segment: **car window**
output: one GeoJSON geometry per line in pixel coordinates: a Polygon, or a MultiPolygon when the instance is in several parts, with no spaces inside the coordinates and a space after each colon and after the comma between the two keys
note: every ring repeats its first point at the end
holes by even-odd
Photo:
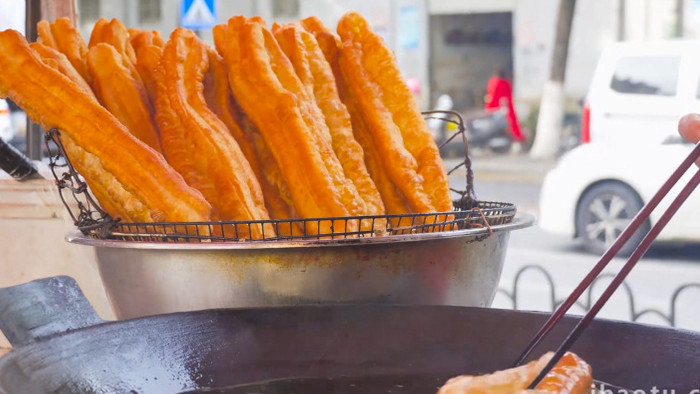
{"type": "Polygon", "coordinates": [[[610,86],[614,91],[625,94],[640,94],[651,95],[672,96],[676,94],[678,76],[680,61],[680,57],[674,56],[637,56],[633,57],[623,57],[618,60],[610,86]]]}

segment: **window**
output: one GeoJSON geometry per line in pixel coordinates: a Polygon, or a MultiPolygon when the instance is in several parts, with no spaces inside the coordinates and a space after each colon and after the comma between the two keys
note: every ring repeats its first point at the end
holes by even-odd
{"type": "Polygon", "coordinates": [[[676,94],[678,76],[680,61],[680,57],[670,56],[640,56],[638,57],[625,57],[620,59],[617,64],[610,86],[614,91],[625,94],[638,94],[649,95],[672,96],[676,94]]]}
{"type": "Polygon", "coordinates": [[[299,14],[299,0],[273,0],[272,5],[273,18],[297,18],[299,14]]]}
{"type": "Polygon", "coordinates": [[[138,0],[139,14],[139,23],[147,23],[160,22],[161,18],[161,0],[138,0]]]}
{"type": "Polygon", "coordinates": [[[80,20],[82,24],[92,24],[100,18],[100,0],[79,0],[78,5],[78,9],[80,20]]]}

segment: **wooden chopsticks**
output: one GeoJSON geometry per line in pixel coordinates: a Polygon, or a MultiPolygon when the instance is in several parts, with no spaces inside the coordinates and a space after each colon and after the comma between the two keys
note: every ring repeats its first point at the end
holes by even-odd
{"type": "MultiPolygon", "coordinates": [[[[700,156],[700,143],[698,143],[687,157],[652,198],[640,211],[615,241],[602,256],[598,262],[560,306],[556,310],[543,325],[517,360],[515,366],[522,364],[540,342],[556,325],[570,308],[608,264],[630,238],[648,218],[652,212],[700,156]]],[[[597,301],[569,334],[557,350],[552,358],[534,381],[530,384],[529,389],[533,389],[546,375],[572,345],[590,323],[640,259],[646,252],[654,240],[700,182],[700,170],[698,170],[685,186],[630,256],[620,271],[613,279],[597,301]]]]}

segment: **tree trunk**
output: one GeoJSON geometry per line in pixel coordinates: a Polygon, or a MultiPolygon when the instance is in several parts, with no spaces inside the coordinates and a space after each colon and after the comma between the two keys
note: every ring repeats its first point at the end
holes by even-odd
{"type": "Polygon", "coordinates": [[[543,90],[535,140],[530,155],[535,158],[552,158],[556,156],[558,149],[564,112],[564,102],[565,98],[563,90],[567,61],[569,42],[576,0],[560,0],[555,39],[549,80],[543,90]]]}
{"type": "Polygon", "coordinates": [[[617,41],[624,41],[626,38],[626,0],[618,0],[618,9],[617,32],[617,41]]]}
{"type": "Polygon", "coordinates": [[[685,26],[684,22],[685,18],[684,0],[676,0],[676,16],[675,33],[675,37],[684,37],[684,30],[685,26]]]}

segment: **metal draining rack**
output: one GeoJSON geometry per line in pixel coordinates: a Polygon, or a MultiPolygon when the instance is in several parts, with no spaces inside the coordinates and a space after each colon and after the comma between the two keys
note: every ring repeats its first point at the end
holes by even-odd
{"type": "Polygon", "coordinates": [[[152,242],[250,242],[341,239],[400,235],[461,230],[473,228],[482,228],[509,223],[515,215],[516,207],[512,203],[477,201],[473,186],[473,175],[467,140],[467,131],[462,115],[453,111],[429,111],[422,113],[426,119],[438,119],[454,126],[454,133],[438,146],[441,150],[449,144],[457,143],[456,139],[461,138],[464,149],[464,159],[448,171],[448,176],[463,167],[466,173],[466,186],[464,190],[450,189],[459,196],[454,202],[454,211],[447,212],[365,216],[311,218],[278,220],[200,222],[161,222],[147,223],[125,222],[110,217],[99,205],[82,177],[76,170],[67,156],[58,129],[51,129],[46,135],[45,142],[50,155],[49,165],[56,180],[60,197],[76,226],[83,234],[100,239],[152,242]],[[258,239],[250,239],[249,235],[257,231],[258,239]]]}

